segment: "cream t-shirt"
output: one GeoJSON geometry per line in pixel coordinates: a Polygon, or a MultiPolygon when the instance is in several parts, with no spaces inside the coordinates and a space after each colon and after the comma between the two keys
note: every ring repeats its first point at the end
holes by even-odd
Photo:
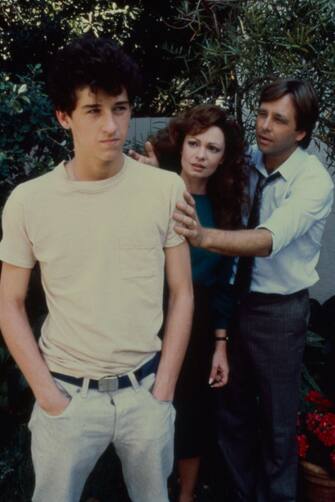
{"type": "Polygon", "coordinates": [[[62,162],[52,172],[17,186],[9,197],[3,212],[3,237],[0,247],[0,260],[18,266],[32,269],[37,260],[40,264],[42,280],[49,312],[43,326],[39,345],[50,370],[82,377],[98,378],[111,374],[120,374],[134,368],[160,349],[161,343],[157,335],[162,323],[162,300],[164,273],[164,248],[180,245],[183,240],[173,229],[172,213],[185,188],[181,178],[173,173],[143,165],[126,156],[124,166],[116,176],[100,181],[71,181],[62,162]]]}

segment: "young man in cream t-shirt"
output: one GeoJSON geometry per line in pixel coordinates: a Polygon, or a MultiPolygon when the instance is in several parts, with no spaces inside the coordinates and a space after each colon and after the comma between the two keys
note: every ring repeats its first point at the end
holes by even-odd
{"type": "Polygon", "coordinates": [[[0,246],[0,257],[3,263],[0,287],[0,311],[1,329],[10,351],[33,390],[36,400],[29,426],[32,433],[32,454],[36,480],[33,502],[73,502],[79,500],[86,478],[105,449],[112,441],[121,460],[125,480],[131,499],[137,502],[168,502],[166,480],[172,469],[174,411],[171,401],[187,343],[192,314],[192,290],[188,246],[174,231],[171,218],[176,202],[182,198],[183,184],[176,174],[146,167],[123,155],[122,149],[128,130],[132,100],[138,88],[137,67],[122,51],[106,39],[81,38],[75,41],[57,55],[50,77],[50,93],[59,123],[72,133],[75,155],[70,161],[61,163],[50,173],[18,186],[9,197],[3,212],[3,239],[0,246]],[[49,312],[38,345],[29,326],[24,305],[31,270],[38,261],[49,312]],[[164,266],[170,291],[169,306],[162,345],[157,335],[162,323],[162,301],[164,266]]]}

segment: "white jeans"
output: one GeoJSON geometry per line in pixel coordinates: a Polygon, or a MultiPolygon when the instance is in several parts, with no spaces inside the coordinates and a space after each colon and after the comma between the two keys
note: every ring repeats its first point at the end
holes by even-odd
{"type": "Polygon", "coordinates": [[[67,394],[71,396],[71,402],[60,416],[50,416],[35,403],[29,425],[32,435],[32,455],[35,474],[35,489],[32,502],[79,502],[86,479],[109,443],[113,443],[121,462],[124,478],[132,502],[168,502],[167,479],[171,472],[173,463],[173,443],[175,411],[171,402],[157,401],[150,392],[155,376],[151,374],[143,379],[138,386],[134,381],[133,386],[111,393],[87,389],[84,383],[82,388],[56,379],[57,385],[67,394]]]}

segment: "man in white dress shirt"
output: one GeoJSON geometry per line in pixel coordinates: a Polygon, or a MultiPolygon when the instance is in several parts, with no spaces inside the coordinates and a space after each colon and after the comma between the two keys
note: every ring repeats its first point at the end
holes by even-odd
{"type": "Polygon", "coordinates": [[[239,295],[236,319],[232,329],[230,352],[231,362],[231,375],[229,384],[222,392],[222,403],[220,407],[220,445],[229,471],[231,483],[229,501],[294,502],[296,498],[297,451],[295,437],[301,367],[309,312],[308,288],[319,279],[315,269],[319,256],[323,231],[333,201],[333,186],[330,176],[316,157],[306,152],[318,114],[318,105],[314,91],[307,82],[296,80],[277,80],[264,88],[260,97],[256,126],[257,147],[252,149],[253,164],[250,168],[250,193],[253,197],[247,229],[237,231],[228,231],[202,228],[198,221],[191,196],[185,194],[186,202],[177,205],[179,211],[175,215],[177,232],[187,237],[191,244],[229,255],[241,256],[236,278],[239,295]]]}

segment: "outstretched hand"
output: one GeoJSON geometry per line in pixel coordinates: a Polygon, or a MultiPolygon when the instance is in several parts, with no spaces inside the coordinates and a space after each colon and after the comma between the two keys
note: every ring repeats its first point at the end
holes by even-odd
{"type": "Polygon", "coordinates": [[[152,142],[147,141],[144,145],[144,154],[140,154],[134,150],[129,149],[128,154],[129,156],[141,163],[153,166],[154,167],[159,167],[159,163],[156,155],[155,154],[153,147],[151,143],[152,142]]]}
{"type": "Polygon", "coordinates": [[[176,221],[175,230],[178,234],[183,235],[190,243],[192,245],[196,247],[201,247],[205,233],[205,229],[201,225],[198,218],[195,207],[195,202],[192,196],[188,192],[184,192],[184,202],[178,202],[176,205],[176,210],[173,215],[174,220],[176,221]]]}

